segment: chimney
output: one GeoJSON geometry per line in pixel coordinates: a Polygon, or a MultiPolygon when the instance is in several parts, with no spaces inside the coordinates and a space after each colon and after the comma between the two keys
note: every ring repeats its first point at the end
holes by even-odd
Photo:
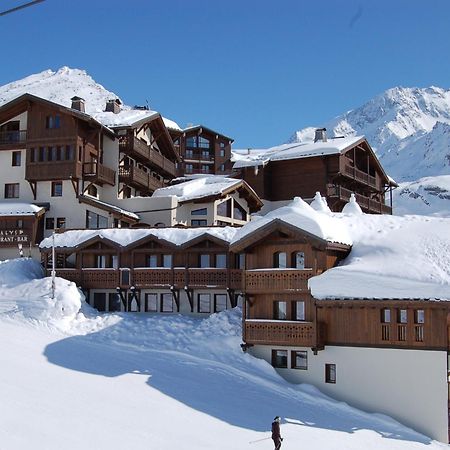
{"type": "Polygon", "coordinates": [[[72,104],[71,103],[71,108],[79,111],[84,113],[85,111],[85,101],[83,98],[76,96],[75,96],[71,98],[72,104]]]}
{"type": "Polygon", "coordinates": [[[326,128],[315,129],[315,136],[314,141],[315,143],[319,141],[326,142],[327,142],[326,129],[326,128]]]}
{"type": "Polygon", "coordinates": [[[120,112],[121,108],[121,101],[118,99],[111,99],[107,101],[105,111],[108,112],[114,112],[112,113],[117,114],[120,112]]]}

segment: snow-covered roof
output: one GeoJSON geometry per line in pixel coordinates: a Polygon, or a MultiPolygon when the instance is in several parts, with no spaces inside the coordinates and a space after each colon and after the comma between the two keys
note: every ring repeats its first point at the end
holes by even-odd
{"type": "Polygon", "coordinates": [[[98,207],[98,208],[114,212],[120,215],[126,216],[132,219],[136,220],[140,220],[140,217],[136,213],[128,211],[122,208],[100,200],[87,194],[79,195],[79,200],[82,202],[93,204],[93,205],[98,207]]]}
{"type": "Polygon", "coordinates": [[[41,213],[45,212],[44,208],[33,204],[25,203],[1,202],[0,205],[0,216],[34,216],[41,213]]]}
{"type": "Polygon", "coordinates": [[[139,122],[149,120],[155,118],[160,114],[158,112],[150,110],[145,110],[129,109],[126,107],[121,109],[121,111],[117,113],[104,111],[93,115],[94,118],[105,126],[112,128],[119,127],[126,127],[131,126],[139,122]]]}
{"type": "Polygon", "coordinates": [[[271,161],[287,160],[327,155],[337,154],[341,153],[364,140],[364,136],[351,136],[346,138],[330,139],[326,142],[320,141],[316,142],[283,144],[264,150],[251,151],[246,154],[246,152],[237,152],[233,154],[235,162],[234,168],[249,167],[264,165],[271,161]]]}
{"type": "Polygon", "coordinates": [[[242,180],[231,178],[224,176],[213,175],[209,176],[201,175],[190,180],[166,187],[157,189],[153,194],[153,197],[160,197],[173,196],[177,197],[178,201],[183,202],[189,201],[201,198],[219,195],[229,190],[242,184],[242,180]]]}
{"type": "MultiPolygon", "coordinates": [[[[152,237],[166,241],[174,245],[180,246],[189,242],[202,236],[208,236],[228,242],[230,242],[236,233],[237,229],[233,227],[200,227],[196,228],[170,228],[136,229],[124,228],[89,230],[71,230],[61,233],[55,234],[55,247],[62,248],[74,248],[96,237],[109,240],[125,247],[143,239],[148,237],[152,237]]],[[[39,246],[43,249],[52,247],[52,237],[43,240],[39,246]]]]}
{"type": "Polygon", "coordinates": [[[163,120],[165,125],[168,129],[172,129],[178,131],[182,131],[181,127],[174,121],[165,117],[162,117],[163,120]]]}
{"type": "Polygon", "coordinates": [[[335,221],[330,214],[321,212],[319,207],[309,205],[298,196],[288,205],[277,209],[270,212],[264,216],[256,217],[237,232],[232,242],[232,246],[247,239],[250,235],[274,222],[281,222],[305,232],[325,241],[347,245],[352,245],[352,239],[347,229],[335,221]]]}
{"type": "Polygon", "coordinates": [[[339,266],[326,271],[321,275],[310,280],[309,284],[313,296],[320,299],[329,298],[346,299],[350,298],[389,299],[437,299],[450,300],[450,219],[433,218],[425,216],[396,216],[363,214],[351,215],[335,213],[332,217],[333,222],[348,229],[353,241],[351,253],[339,266]]]}

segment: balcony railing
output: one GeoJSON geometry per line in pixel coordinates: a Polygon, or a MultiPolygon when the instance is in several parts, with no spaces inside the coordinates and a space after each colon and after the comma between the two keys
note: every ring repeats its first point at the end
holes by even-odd
{"type": "Polygon", "coordinates": [[[414,343],[424,343],[424,328],[423,324],[413,324],[415,325],[399,323],[401,324],[394,324],[386,323],[381,325],[381,340],[391,343],[410,345],[414,343]]]}
{"type": "Polygon", "coordinates": [[[363,183],[375,188],[377,188],[376,178],[373,176],[348,164],[344,164],[344,175],[348,177],[356,180],[363,183]]]}
{"type": "Polygon", "coordinates": [[[136,137],[127,135],[128,136],[121,136],[119,142],[119,148],[121,152],[129,154],[145,164],[155,168],[157,171],[161,171],[170,176],[175,177],[176,175],[176,168],[175,163],[171,161],[167,158],[136,137]]]}
{"type": "Polygon", "coordinates": [[[41,162],[27,163],[25,174],[25,178],[29,181],[43,181],[58,180],[74,178],[76,179],[81,178],[82,170],[82,166],[80,162],[74,161],[47,161],[45,162],[41,162]]]}
{"type": "MultiPolygon", "coordinates": [[[[183,268],[138,268],[129,270],[130,275],[127,285],[133,285],[137,288],[148,288],[166,286],[166,287],[173,286],[181,289],[185,287],[191,288],[208,287],[228,288],[237,290],[242,288],[242,271],[237,269],[219,269],[211,268],[201,269],[193,268],[189,269],[183,268]]],[[[92,268],[83,270],[73,269],[56,269],[58,276],[74,282],[84,288],[94,288],[115,289],[122,278],[120,276],[119,270],[106,268],[92,268]]],[[[50,276],[50,269],[48,273],[50,276]]]]}
{"type": "Polygon", "coordinates": [[[307,322],[285,321],[255,319],[246,319],[244,329],[244,341],[248,344],[279,345],[318,348],[323,348],[325,341],[325,326],[323,323],[307,322]]]}
{"type": "Polygon", "coordinates": [[[155,177],[149,172],[145,172],[145,171],[136,166],[130,166],[128,167],[119,167],[119,181],[128,185],[133,186],[141,190],[146,191],[153,191],[164,186],[164,182],[155,177]]]}
{"type": "Polygon", "coordinates": [[[25,148],[25,145],[27,137],[27,130],[19,130],[15,131],[0,131],[0,147],[17,148],[25,148]]]}
{"type": "Polygon", "coordinates": [[[274,293],[291,291],[295,292],[308,290],[308,281],[313,275],[313,271],[307,269],[303,270],[299,269],[267,269],[261,270],[247,270],[245,273],[245,291],[248,293],[274,293]]]}
{"type": "Polygon", "coordinates": [[[115,171],[97,162],[89,162],[83,164],[83,175],[86,180],[102,185],[105,183],[114,186],[115,184],[115,171]]]}
{"type": "MultiPolygon", "coordinates": [[[[355,198],[362,209],[366,212],[371,212],[383,214],[392,214],[392,210],[391,207],[374,199],[355,193],[355,198]]],[[[352,193],[354,192],[339,185],[328,185],[327,190],[327,195],[332,198],[339,198],[339,200],[347,202],[349,201],[352,193]]]]}

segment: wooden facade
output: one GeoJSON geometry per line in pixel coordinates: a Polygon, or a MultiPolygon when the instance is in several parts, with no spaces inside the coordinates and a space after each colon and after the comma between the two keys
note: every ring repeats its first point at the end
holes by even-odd
{"type": "Polygon", "coordinates": [[[395,184],[388,178],[370,146],[365,139],[361,139],[341,153],[284,160],[271,160],[266,165],[257,167],[245,167],[241,169],[239,175],[250,184],[260,197],[269,201],[283,201],[290,200],[296,196],[300,196],[305,200],[312,200],[316,192],[320,192],[327,200],[328,204],[333,211],[339,212],[349,200],[351,193],[355,193],[358,202],[364,212],[371,213],[392,214],[392,205],[386,205],[386,194],[395,184]]]}
{"type": "Polygon", "coordinates": [[[188,127],[183,130],[170,130],[175,146],[179,149],[182,160],[179,164],[178,169],[178,176],[197,174],[212,174],[221,175],[230,174],[232,170],[231,155],[231,145],[234,140],[204,126],[188,127]]]}

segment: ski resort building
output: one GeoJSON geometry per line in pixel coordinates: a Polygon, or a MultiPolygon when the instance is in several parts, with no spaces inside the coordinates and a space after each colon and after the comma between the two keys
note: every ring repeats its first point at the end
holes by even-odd
{"type": "Polygon", "coordinates": [[[327,138],[325,129],[318,129],[314,142],[286,144],[263,150],[234,153],[234,166],[235,176],[243,178],[263,200],[266,211],[286,204],[296,196],[303,198],[306,202],[311,202],[316,192],[320,192],[327,202],[332,211],[339,212],[350,199],[351,193],[355,194],[358,202],[364,212],[379,214],[392,214],[392,188],[398,186],[386,173],[364,136],[340,138],[327,138]]]}
{"type": "Polygon", "coordinates": [[[312,205],[317,211],[299,199],[247,225],[237,232],[230,245],[231,252],[245,254],[245,273],[243,277],[243,348],[255,356],[267,360],[286,379],[295,383],[311,383],[330,396],[368,411],[384,413],[440,441],[448,442],[449,391],[448,386],[449,352],[450,287],[446,253],[439,254],[439,248],[449,248],[448,224],[426,218],[394,218],[361,214],[354,201],[344,210],[345,214],[330,216],[321,197],[317,196],[312,205]]]}

